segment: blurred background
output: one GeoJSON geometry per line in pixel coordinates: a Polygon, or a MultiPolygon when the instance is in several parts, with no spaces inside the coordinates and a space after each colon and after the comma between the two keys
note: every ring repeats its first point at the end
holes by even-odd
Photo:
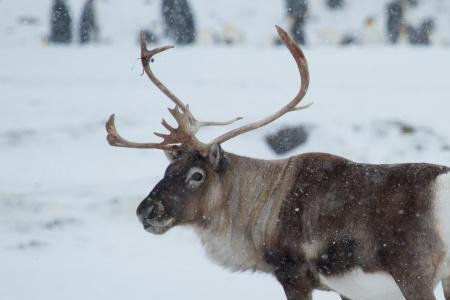
{"type": "MultiPolygon", "coordinates": [[[[168,162],[161,151],[112,148],[106,142],[104,124],[111,113],[116,113],[116,125],[123,136],[136,141],[158,141],[152,132],[161,131],[160,118],[171,119],[166,109],[171,103],[143,76],[139,60],[138,35],[142,30],[152,46],[176,44],[176,48],[157,56],[152,66],[155,73],[173,92],[187,103],[199,119],[224,120],[239,116],[244,118],[237,126],[266,116],[286,103],[298,92],[299,78],[293,59],[275,35],[274,23],[281,25],[301,44],[309,63],[311,83],[304,103],[315,102],[309,109],[290,114],[265,127],[224,143],[224,150],[243,155],[266,159],[282,158],[310,151],[328,152],[361,162],[375,163],[422,162],[450,165],[450,0],[272,0],[268,1],[210,0],[0,0],[0,299],[136,299],[144,297],[152,300],[185,299],[284,299],[283,290],[269,275],[245,273],[233,274],[212,264],[206,257],[196,236],[190,228],[174,228],[161,237],[144,232],[135,215],[136,207],[163,175],[168,162]]],[[[225,128],[209,128],[199,133],[201,140],[208,141],[222,133],[225,128]]],[[[334,293],[319,292],[314,295],[316,299],[339,299],[334,293]]],[[[438,299],[444,299],[441,290],[436,289],[438,299]]]]}
{"type": "Polygon", "coordinates": [[[450,42],[450,5],[448,0],[383,0],[379,1],[335,0],[285,0],[260,2],[232,0],[228,1],[184,0],[153,0],[131,1],[125,4],[121,1],[113,0],[71,1],[67,0],[52,1],[2,0],[0,3],[2,11],[2,19],[0,25],[2,45],[15,44],[86,44],[90,43],[103,44],[125,44],[134,42],[139,31],[144,30],[152,41],[170,41],[180,44],[197,44],[204,45],[233,44],[270,45],[278,43],[272,29],[273,24],[278,24],[288,28],[299,43],[309,45],[368,45],[399,44],[448,46],[450,42]]]}

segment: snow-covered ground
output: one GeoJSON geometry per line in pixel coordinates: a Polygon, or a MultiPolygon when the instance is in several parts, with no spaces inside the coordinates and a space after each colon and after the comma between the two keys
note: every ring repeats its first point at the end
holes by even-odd
{"type": "MultiPolygon", "coordinates": [[[[170,118],[165,108],[172,104],[144,77],[139,77],[141,70],[136,60],[139,54],[137,46],[127,42],[89,47],[49,47],[36,43],[22,43],[23,34],[0,47],[0,300],[42,299],[133,299],[144,298],[154,300],[187,299],[284,299],[283,291],[272,277],[260,274],[239,273],[231,274],[208,261],[194,233],[190,229],[175,228],[163,236],[154,236],[143,231],[135,216],[135,208],[162,176],[167,162],[161,151],[112,148],[106,143],[104,124],[110,113],[116,113],[117,125],[123,136],[139,141],[157,140],[151,133],[161,128],[160,118],[170,118]]],[[[304,50],[310,63],[311,83],[305,102],[314,101],[314,105],[307,110],[290,114],[273,124],[225,143],[224,149],[238,154],[268,159],[276,157],[264,143],[264,136],[285,125],[302,123],[312,128],[308,143],[285,156],[311,151],[329,152],[360,161],[374,163],[420,161],[450,165],[450,48],[367,47],[331,48],[311,47],[304,50]]],[[[199,119],[227,119],[241,115],[246,123],[266,115],[287,102],[297,92],[299,81],[297,71],[288,51],[255,43],[236,47],[214,47],[201,45],[174,49],[157,57],[153,67],[161,79],[178,95],[187,102],[199,119]]],[[[207,141],[225,129],[202,130],[200,138],[207,141]]],[[[316,299],[338,299],[334,293],[315,293],[316,299]]],[[[444,299],[439,289],[438,298],[444,299]]]]}
{"type": "MultiPolygon", "coordinates": [[[[206,258],[194,234],[186,229],[174,229],[165,236],[157,237],[144,232],[134,215],[135,208],[162,175],[167,162],[161,151],[146,151],[112,148],[105,141],[104,122],[110,113],[117,112],[117,125],[124,136],[141,141],[153,139],[151,132],[160,128],[159,119],[169,116],[165,108],[170,102],[143,77],[139,77],[140,67],[131,68],[138,53],[137,47],[37,48],[0,49],[1,122],[0,133],[0,299],[110,299],[135,299],[142,297],[153,299],[282,299],[282,291],[274,279],[264,275],[232,274],[212,265],[206,258]]],[[[305,123],[312,127],[310,141],[288,155],[309,151],[327,151],[361,161],[377,163],[386,162],[417,161],[450,164],[450,142],[449,94],[450,63],[447,50],[435,49],[382,48],[372,49],[345,49],[306,49],[312,77],[310,91],[305,100],[316,102],[309,110],[291,114],[265,128],[232,140],[223,145],[226,150],[245,155],[266,158],[275,158],[263,141],[263,136],[286,124],[305,123]],[[409,134],[402,134],[395,122],[411,124],[417,129],[409,134]]],[[[226,119],[240,114],[246,123],[267,114],[285,103],[295,94],[298,84],[296,69],[287,51],[281,48],[210,48],[194,47],[174,50],[157,58],[153,69],[177,94],[191,104],[192,110],[202,119],[226,119]]],[[[200,134],[205,141],[218,134],[220,129],[209,129],[200,134]]],[[[320,293],[320,299],[333,298],[332,294],[320,293]]]]}

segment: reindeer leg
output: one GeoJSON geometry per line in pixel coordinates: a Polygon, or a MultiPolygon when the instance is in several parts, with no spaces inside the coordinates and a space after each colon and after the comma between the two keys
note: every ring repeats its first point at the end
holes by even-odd
{"type": "Polygon", "coordinates": [[[436,300],[434,293],[432,288],[428,286],[414,285],[414,283],[410,282],[410,283],[399,285],[400,288],[404,296],[407,300],[436,300]]]}
{"type": "Polygon", "coordinates": [[[287,300],[312,300],[312,287],[308,283],[304,276],[300,276],[297,274],[281,270],[274,273],[276,277],[282,286],[286,295],[287,300]]]}
{"type": "MultiPolygon", "coordinates": [[[[390,273],[393,277],[401,291],[406,300],[436,300],[433,289],[433,273],[429,272],[430,270],[419,268],[413,269],[396,268],[390,271],[390,273]]],[[[417,259],[420,261],[420,258],[417,259]]]]}
{"type": "Polygon", "coordinates": [[[388,271],[396,282],[406,300],[436,300],[433,289],[433,279],[435,272],[434,268],[430,267],[432,265],[431,258],[417,255],[414,261],[406,262],[406,258],[402,258],[394,264],[393,263],[388,271]]]}
{"type": "Polygon", "coordinates": [[[413,221],[413,211],[412,209],[408,217],[404,219],[404,224],[398,223],[398,226],[384,237],[386,244],[379,250],[379,257],[382,264],[382,268],[392,276],[406,300],[435,300],[434,289],[434,279],[439,263],[442,261],[445,247],[437,232],[432,230],[429,222],[423,220],[419,222],[413,221]]]}
{"type": "Polygon", "coordinates": [[[442,285],[444,293],[445,298],[446,300],[450,300],[450,276],[448,276],[448,277],[442,280],[442,285]]]}
{"type": "Polygon", "coordinates": [[[312,292],[318,285],[318,279],[315,273],[311,267],[303,258],[299,257],[293,258],[289,256],[280,255],[280,253],[271,253],[266,255],[266,261],[275,268],[273,273],[282,286],[286,294],[287,300],[312,300],[312,292]]]}

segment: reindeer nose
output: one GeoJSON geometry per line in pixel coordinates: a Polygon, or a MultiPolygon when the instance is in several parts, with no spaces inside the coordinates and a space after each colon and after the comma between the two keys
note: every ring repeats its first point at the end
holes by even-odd
{"type": "Polygon", "coordinates": [[[149,206],[144,212],[144,214],[145,218],[149,219],[153,219],[156,215],[156,212],[155,205],[151,205],[153,206],[149,206]]]}
{"type": "Polygon", "coordinates": [[[154,219],[159,216],[163,214],[164,209],[163,205],[159,202],[152,202],[148,200],[145,200],[141,202],[141,203],[138,207],[136,213],[138,217],[141,221],[142,222],[154,219]]]}

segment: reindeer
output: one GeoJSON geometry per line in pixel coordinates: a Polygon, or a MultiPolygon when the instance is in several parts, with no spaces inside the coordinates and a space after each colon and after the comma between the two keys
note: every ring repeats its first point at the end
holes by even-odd
{"type": "Polygon", "coordinates": [[[166,134],[154,133],[164,140],[159,143],[139,143],[128,141],[119,135],[114,125],[114,114],[107,122],[108,141],[112,146],[163,150],[171,161],[163,178],[137,208],[137,215],[146,231],[155,234],[162,234],[176,225],[191,225],[199,235],[208,255],[217,263],[228,269],[261,271],[273,274],[283,287],[288,300],[311,299],[313,289],[332,290],[349,299],[435,299],[433,292],[435,286],[442,281],[446,300],[450,300],[450,171],[448,167],[421,163],[382,165],[361,164],[326,153],[306,153],[281,160],[263,160],[244,157],[224,151],[220,145],[232,138],[271,123],[286,113],[304,109],[310,105],[298,106],[308,90],[309,75],[307,62],[301,50],[284,30],[276,26],[279,36],[294,58],[301,76],[301,85],[298,94],[286,105],[266,118],[234,129],[207,143],[200,142],[195,135],[201,127],[231,124],[239,118],[226,122],[205,122],[197,120],[186,105],[155,77],[149,64],[154,55],[170,48],[166,47],[148,50],[141,35],[141,57],[143,68],[151,81],[176,105],[169,111],[179,125],[175,129],[163,119],[162,124],[170,132],[166,134]]]}

